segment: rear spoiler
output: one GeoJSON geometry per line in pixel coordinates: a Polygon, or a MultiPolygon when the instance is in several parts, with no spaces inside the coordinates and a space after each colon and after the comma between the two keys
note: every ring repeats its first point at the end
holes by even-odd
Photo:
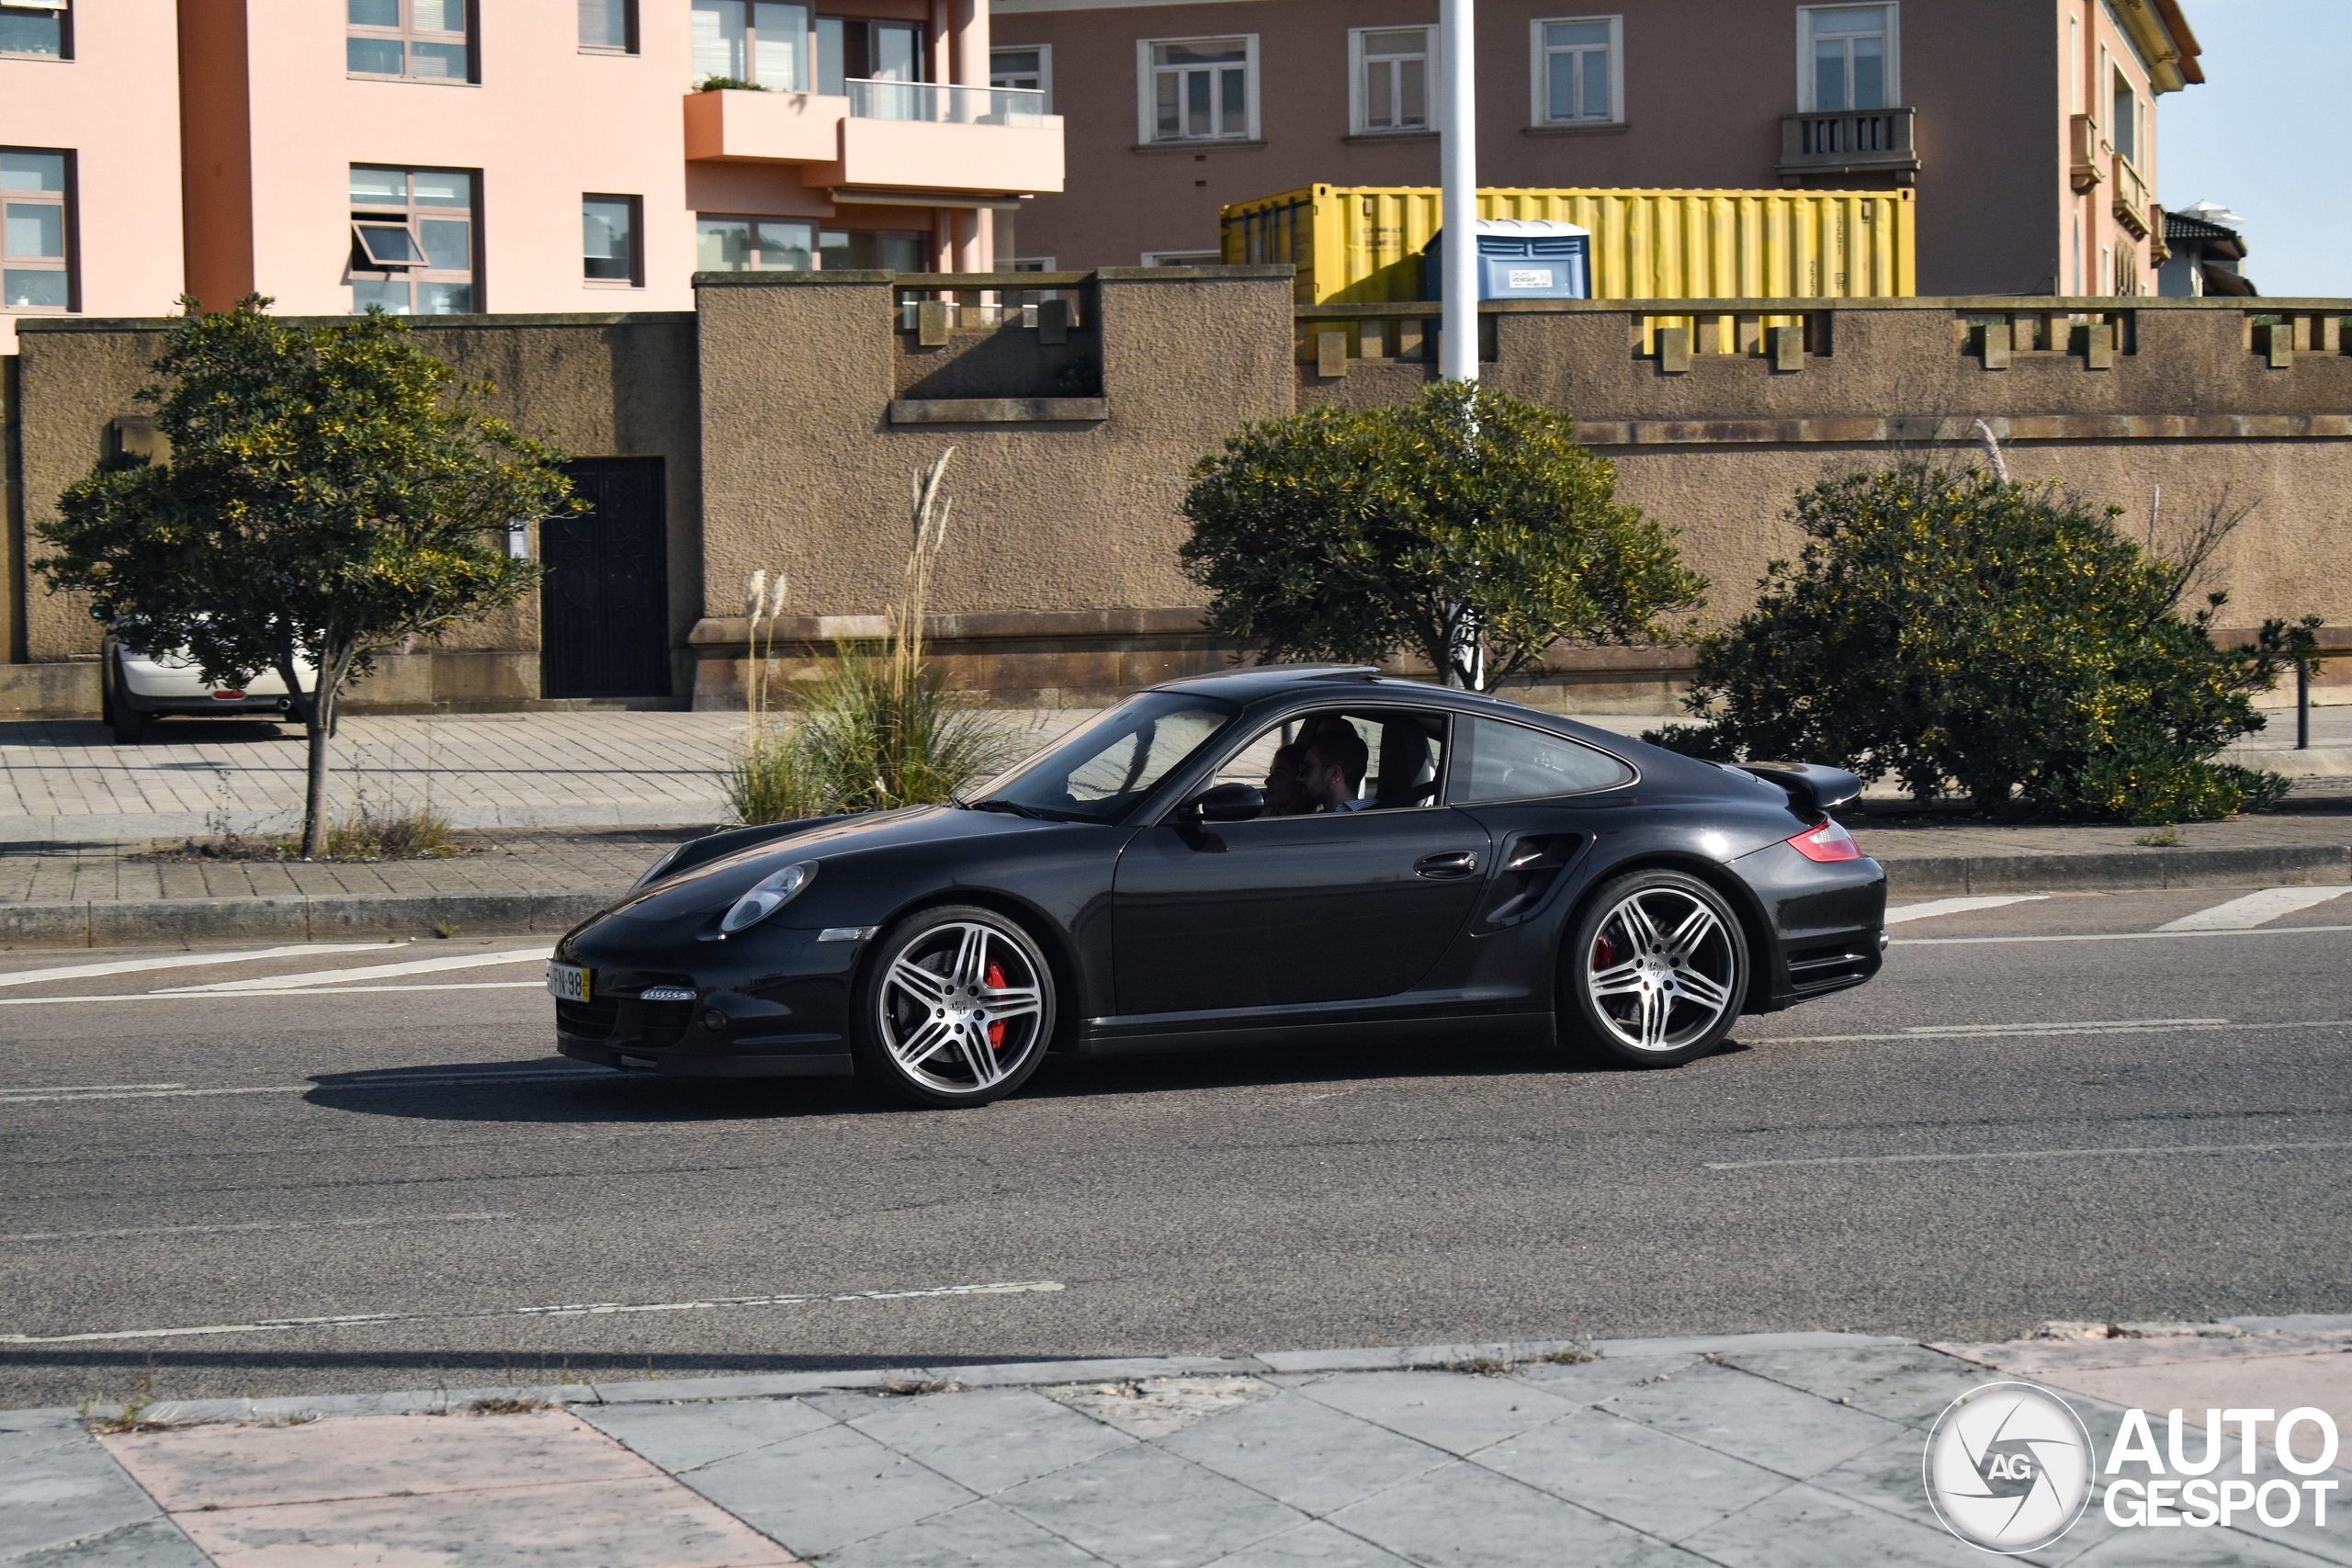
{"type": "Polygon", "coordinates": [[[1731,765],[1786,790],[1799,813],[1816,817],[1858,799],[1862,793],[1863,780],[1851,773],[1817,764],[1760,761],[1731,765]]]}

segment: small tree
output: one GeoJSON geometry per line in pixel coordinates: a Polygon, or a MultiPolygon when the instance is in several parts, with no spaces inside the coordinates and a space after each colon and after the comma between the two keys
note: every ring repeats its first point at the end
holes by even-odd
{"type": "Polygon", "coordinates": [[[416,347],[405,322],[379,311],[324,325],[294,326],[266,315],[269,300],[254,295],[228,311],[201,315],[189,299],[153,367],[161,381],[140,391],[171,446],[168,463],[108,459],[61,496],[58,517],[35,530],[55,551],[37,565],[51,589],[90,592],[122,630],[156,653],[185,648],[211,681],[233,685],[266,669],[284,679],[310,739],[302,854],[313,858],[324,849],[328,746],[344,687],[372,671],[376,654],[413,638],[435,639],[455,623],[516,602],[537,577],[536,563],[509,557],[508,528],[574,507],[557,448],[526,438],[473,404],[494,388],[458,384],[451,370],[416,347]],[[307,692],[299,667],[306,661],[316,673],[307,692]]]}
{"type": "Polygon", "coordinates": [[[1615,500],[1613,468],[1575,443],[1568,418],[1474,383],[1436,383],[1413,404],[1360,412],[1329,406],[1247,428],[1198,465],[1182,507],[1194,530],[1179,552],[1185,571],[1211,592],[1210,630],[1261,644],[1261,660],[1290,657],[1378,661],[1402,647],[1418,650],[1449,685],[1481,691],[1535,664],[1554,642],[1615,643],[1660,639],[1663,615],[1701,605],[1706,581],[1682,566],[1670,532],[1615,500]]]}
{"type": "Polygon", "coordinates": [[[1979,809],[2002,817],[2108,817],[2158,823],[2222,816],[2274,802],[2287,785],[2280,776],[2211,761],[2228,741],[2263,727],[2249,695],[2275,685],[2281,669],[2316,651],[2311,626],[2269,622],[2255,645],[2225,649],[2210,637],[2221,593],[2186,619],[2178,606],[2224,522],[2199,531],[2170,558],[2146,552],[2116,531],[2117,508],[2094,508],[2054,489],[1918,461],[1828,479],[1797,494],[1792,518],[1807,539],[1798,561],[1772,561],[1754,610],[1702,643],[1688,710],[1711,725],[1670,727],[1647,738],[1692,752],[1727,758],[1797,757],[1847,765],[1872,779],[1892,773],[1922,799],[1955,779],[1979,809]]]}

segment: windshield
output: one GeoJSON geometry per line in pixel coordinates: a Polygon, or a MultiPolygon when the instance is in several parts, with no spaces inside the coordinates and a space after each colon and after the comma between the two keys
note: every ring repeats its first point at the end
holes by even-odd
{"type": "Polygon", "coordinates": [[[1107,823],[1115,821],[1176,768],[1227,728],[1239,712],[1237,705],[1196,695],[1170,693],[1145,693],[1128,700],[1009,772],[963,793],[965,802],[1009,801],[1056,819],[1107,823]]]}

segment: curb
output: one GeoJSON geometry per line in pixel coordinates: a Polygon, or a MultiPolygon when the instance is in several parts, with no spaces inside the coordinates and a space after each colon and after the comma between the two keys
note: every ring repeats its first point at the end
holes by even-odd
{"type": "Polygon", "coordinates": [[[619,894],[615,890],[567,893],[288,896],[285,897],[67,901],[0,905],[0,946],[98,948],[170,942],[185,944],[215,940],[321,941],[347,936],[404,936],[426,934],[441,924],[469,934],[562,932],[609,905],[619,894]]]}
{"type": "MultiPolygon", "coordinates": [[[[443,1414],[484,1400],[522,1399],[554,1404],[674,1404],[784,1398],[822,1393],[880,1389],[901,1393],[1142,1380],[1183,1376],[1261,1376],[1292,1373],[1470,1368],[1474,1362],[1525,1363],[1556,1353],[1585,1352],[1597,1359],[1920,1347],[1924,1342],[1902,1337],[1811,1331],[1589,1341],[1561,1340],[1267,1352],[1233,1357],[1176,1356],[934,1366],[595,1383],[584,1382],[303,1397],[197,1400],[156,1404],[148,1418],[180,1425],[356,1416],[443,1414]]],[[[21,1413],[74,1417],[70,1409],[21,1413]]],[[[109,1415],[119,1407],[95,1405],[92,1414],[109,1415]]]]}
{"type": "Polygon", "coordinates": [[[2011,892],[2024,890],[2113,890],[2330,885],[2352,882],[2352,845],[2312,845],[2237,849],[2216,847],[2139,848],[2113,851],[1966,856],[1872,855],[1888,874],[1890,897],[2011,892]]]}

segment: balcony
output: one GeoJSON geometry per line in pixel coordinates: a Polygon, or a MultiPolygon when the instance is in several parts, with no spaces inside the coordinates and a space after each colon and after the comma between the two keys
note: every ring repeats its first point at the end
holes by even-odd
{"type": "Polygon", "coordinates": [[[928,123],[1038,128],[1046,122],[1043,91],[957,85],[884,80],[853,79],[845,82],[851,118],[928,123]]]}
{"type": "Polygon", "coordinates": [[[799,164],[802,183],[811,187],[855,189],[868,197],[903,192],[913,206],[936,197],[1001,197],[1059,192],[1063,186],[1063,121],[1044,112],[1039,92],[885,81],[849,80],[844,96],[732,89],[688,94],[684,101],[687,161],[799,164]]]}
{"type": "Polygon", "coordinates": [[[2145,239],[2154,226],[2151,196],[2143,178],[2126,155],[2119,152],[2112,154],[2113,187],[2113,216],[2136,239],[2145,239]]]}
{"type": "Polygon", "coordinates": [[[2075,114],[2069,121],[2069,160],[2071,186],[2077,193],[2088,192],[2105,178],[2099,163],[2102,145],[2097,118],[2087,114],[2075,114]]]}
{"type": "Polygon", "coordinates": [[[1792,185],[1810,175],[1891,175],[1898,184],[1911,184],[1921,165],[1914,143],[1915,108],[1895,108],[1788,114],[1782,117],[1782,150],[1777,171],[1785,185],[1792,185]]]}

